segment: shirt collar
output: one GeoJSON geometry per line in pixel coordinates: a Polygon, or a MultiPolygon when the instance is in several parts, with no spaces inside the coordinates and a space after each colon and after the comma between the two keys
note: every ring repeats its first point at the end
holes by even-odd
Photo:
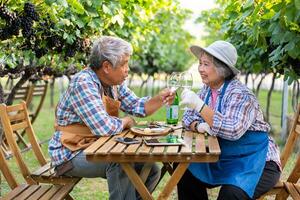
{"type": "Polygon", "coordinates": [[[96,73],[94,72],[96,71],[94,71],[89,67],[84,70],[86,70],[88,74],[90,74],[91,77],[94,82],[101,86],[100,80],[99,79],[96,73]]]}
{"type": "MultiPolygon", "coordinates": [[[[225,84],[225,81],[221,86],[221,87],[214,91],[217,91],[217,94],[220,95],[225,84]]],[[[210,89],[211,91],[213,90],[211,89],[210,89]]]]}
{"type": "Polygon", "coordinates": [[[222,91],[225,84],[225,82],[224,82],[221,87],[217,90],[219,95],[220,95],[222,91]]]}

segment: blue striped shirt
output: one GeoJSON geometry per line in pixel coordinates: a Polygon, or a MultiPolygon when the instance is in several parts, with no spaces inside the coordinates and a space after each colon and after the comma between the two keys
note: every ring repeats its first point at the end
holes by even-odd
{"type": "MultiPolygon", "coordinates": [[[[211,128],[212,133],[210,134],[229,140],[238,140],[247,130],[256,131],[262,131],[269,132],[270,128],[269,124],[265,122],[263,117],[263,113],[257,100],[254,94],[243,84],[237,80],[232,80],[229,84],[226,90],[223,98],[221,102],[219,97],[221,93],[223,86],[218,89],[218,94],[216,105],[214,109],[213,124],[211,128]],[[221,113],[217,111],[219,103],[221,103],[221,113]]],[[[271,160],[277,163],[279,167],[281,166],[278,146],[275,143],[271,136],[269,136],[269,143],[267,157],[267,161],[271,160]]],[[[195,110],[187,109],[184,114],[182,121],[185,126],[188,127],[195,121],[204,122],[203,118],[195,110]]],[[[210,91],[208,86],[204,86],[202,90],[197,95],[204,101],[209,91],[210,91]]],[[[211,106],[212,102],[211,103],[212,97],[208,101],[208,105],[211,106]]]]}
{"type": "MultiPolygon", "coordinates": [[[[105,136],[119,134],[122,130],[122,122],[120,118],[109,116],[105,110],[101,96],[101,84],[95,72],[89,68],[83,70],[75,75],[70,83],[68,88],[60,100],[57,107],[56,115],[57,125],[64,126],[75,123],[81,123],[87,125],[95,136],[105,136]]],[[[118,95],[118,99],[121,103],[120,109],[128,114],[140,117],[145,117],[145,103],[149,98],[147,97],[139,98],[123,83],[117,87],[118,95]]],[[[48,150],[52,161],[52,165],[56,166],[71,159],[81,151],[73,152],[63,146],[60,140],[61,136],[61,131],[56,131],[50,141],[48,150]]]]}

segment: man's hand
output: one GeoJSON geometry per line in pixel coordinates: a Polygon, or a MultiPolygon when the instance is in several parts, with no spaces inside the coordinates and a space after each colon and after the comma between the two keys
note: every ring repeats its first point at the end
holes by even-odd
{"type": "Polygon", "coordinates": [[[130,128],[136,124],[135,120],[131,117],[129,116],[127,116],[123,118],[122,117],[121,121],[122,119],[123,129],[130,128]]]}
{"type": "Polygon", "coordinates": [[[204,102],[199,98],[197,94],[190,90],[186,89],[184,89],[181,95],[181,100],[180,105],[188,107],[192,109],[194,109],[199,112],[202,108],[204,104],[204,102]]]}
{"type": "Polygon", "coordinates": [[[211,135],[211,130],[208,124],[206,123],[199,123],[196,128],[197,131],[201,133],[205,133],[206,132],[211,135]]]}
{"type": "Polygon", "coordinates": [[[159,94],[160,98],[164,104],[168,104],[169,105],[173,103],[175,96],[175,92],[173,92],[169,89],[167,88],[161,91],[160,92],[159,94]]]}

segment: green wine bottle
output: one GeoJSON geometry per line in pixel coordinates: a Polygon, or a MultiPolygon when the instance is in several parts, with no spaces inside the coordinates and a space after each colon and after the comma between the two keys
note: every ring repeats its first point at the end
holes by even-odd
{"type": "Polygon", "coordinates": [[[176,92],[174,100],[172,104],[167,106],[166,111],[166,118],[167,118],[166,120],[167,124],[177,124],[179,119],[179,98],[177,93],[176,92]]]}

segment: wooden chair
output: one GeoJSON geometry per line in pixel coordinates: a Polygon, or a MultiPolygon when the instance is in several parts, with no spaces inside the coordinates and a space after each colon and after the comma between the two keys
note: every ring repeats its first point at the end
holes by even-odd
{"type": "MultiPolygon", "coordinates": [[[[47,81],[41,81],[43,82],[31,83],[27,83],[20,87],[16,92],[13,101],[19,103],[20,99],[21,101],[25,101],[30,111],[31,123],[34,123],[42,107],[47,93],[48,83],[47,81]],[[37,102],[33,102],[33,101],[38,98],[37,102]],[[37,105],[34,106],[32,105],[33,103],[37,105]],[[33,107],[32,109],[30,108],[33,107]]],[[[5,96],[9,95],[10,91],[5,91],[5,96]]]]}
{"type": "Polygon", "coordinates": [[[80,179],[80,178],[61,176],[57,176],[54,169],[49,162],[47,162],[42,152],[39,144],[35,135],[29,116],[26,104],[24,101],[19,104],[10,106],[7,106],[3,104],[0,105],[0,113],[2,125],[4,132],[10,148],[16,160],[22,174],[27,183],[32,184],[41,183],[64,184],[70,184],[75,185],[80,179]],[[21,151],[13,135],[14,131],[22,130],[25,129],[25,132],[32,147],[33,152],[39,163],[41,167],[37,170],[35,172],[31,172],[27,166],[24,159],[22,157],[21,151]]]}
{"type": "MultiPolygon", "coordinates": [[[[29,84],[25,84],[19,88],[16,92],[14,97],[14,101],[24,101],[30,103],[32,99],[32,95],[34,90],[34,85],[30,83],[29,84]]],[[[18,144],[19,144],[24,147],[22,147],[22,151],[26,151],[30,149],[30,147],[24,139],[21,132],[14,132],[14,135],[17,139],[18,144]]],[[[5,137],[3,137],[3,142],[1,143],[1,147],[4,151],[6,157],[10,157],[12,156],[9,147],[8,149],[7,141],[5,137]]],[[[4,97],[6,98],[10,93],[10,91],[4,91],[4,97]]]]}
{"type": "MultiPolygon", "coordinates": [[[[14,96],[14,101],[17,100],[23,100],[27,102],[31,102],[32,98],[33,91],[34,89],[34,85],[31,83],[27,84],[22,85],[19,89],[18,88],[14,96]]],[[[5,92],[4,90],[4,97],[6,97],[10,94],[10,90],[6,90],[5,92]]]]}
{"type": "MultiPolygon", "coordinates": [[[[48,82],[44,81],[42,82],[44,83],[37,83],[35,84],[31,83],[24,85],[19,89],[17,91],[14,98],[14,102],[16,101],[18,102],[23,101],[22,100],[26,102],[27,107],[31,108],[33,108],[28,110],[30,110],[29,115],[31,119],[31,123],[33,123],[36,119],[43,105],[46,95],[48,86],[48,82]],[[36,99],[38,100],[33,103],[33,100],[37,100],[36,99]],[[34,106],[31,104],[35,104],[34,106]]],[[[15,131],[14,134],[17,139],[17,143],[21,146],[22,152],[25,152],[31,149],[31,145],[28,144],[24,138],[24,131],[20,132],[21,131],[15,131]]],[[[6,138],[4,136],[3,141],[1,147],[4,151],[6,157],[8,158],[12,156],[7,144],[6,138]]],[[[49,141],[49,138],[46,139],[40,142],[40,145],[49,141]]]]}
{"type": "MultiPolygon", "coordinates": [[[[299,200],[300,198],[300,184],[297,184],[298,181],[300,177],[300,155],[298,155],[298,157],[294,167],[286,182],[284,182],[284,185],[286,190],[291,196],[294,200],[299,200]]],[[[284,197],[288,196],[286,192],[283,193],[284,197]]]]}
{"type": "Polygon", "coordinates": [[[35,200],[39,199],[50,200],[58,200],[66,198],[66,197],[70,192],[73,188],[74,185],[70,184],[64,185],[42,184],[44,185],[30,184],[23,184],[19,185],[16,180],[11,171],[6,160],[2,150],[0,150],[0,169],[8,184],[12,190],[4,196],[2,198],[0,195],[0,199],[7,200],[13,199],[16,200],[26,199],[35,200]]]}
{"type": "MultiPolygon", "coordinates": [[[[292,154],[295,146],[296,146],[298,137],[299,137],[300,133],[300,104],[298,104],[298,106],[297,110],[294,115],[294,121],[288,137],[286,143],[282,152],[281,153],[281,160],[282,168],[283,170],[288,160],[292,154]]],[[[285,190],[284,180],[279,180],[277,184],[269,191],[261,197],[258,199],[262,199],[266,196],[271,195],[276,195],[276,200],[286,199],[288,197],[288,193],[286,189],[285,190]]],[[[296,183],[298,181],[299,177],[300,161],[299,156],[299,152],[297,156],[298,160],[295,165],[294,169],[290,174],[288,179],[286,180],[292,183],[296,183]]]]}

